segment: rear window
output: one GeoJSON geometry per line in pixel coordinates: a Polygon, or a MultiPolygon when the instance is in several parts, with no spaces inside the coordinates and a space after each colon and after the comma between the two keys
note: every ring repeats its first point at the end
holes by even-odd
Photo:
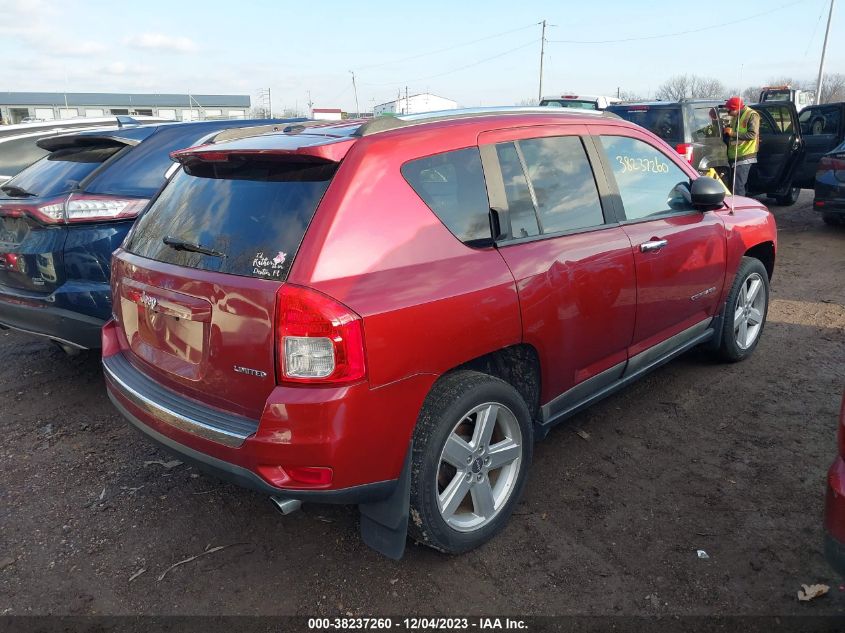
{"type": "Polygon", "coordinates": [[[567,99],[565,100],[542,100],[540,104],[542,106],[556,107],[580,109],[597,110],[598,108],[596,101],[592,100],[581,100],[567,99]]]}
{"type": "Polygon", "coordinates": [[[607,109],[626,120],[645,128],[671,144],[684,142],[683,125],[680,107],[620,106],[613,106],[607,109]]]}
{"type": "Polygon", "coordinates": [[[8,183],[41,197],[57,195],[68,192],[78,187],[79,183],[91,174],[107,160],[121,150],[125,146],[112,144],[107,146],[94,146],[56,150],[22,171],[8,183]]]}
{"type": "Polygon", "coordinates": [[[401,173],[417,194],[457,238],[470,245],[490,244],[489,204],[479,151],[476,147],[438,154],[410,161],[402,166],[401,173]]]}
{"type": "Polygon", "coordinates": [[[136,223],[125,244],[127,250],[140,256],[175,265],[231,274],[277,280],[286,279],[294,255],[310,221],[337,168],[337,164],[247,160],[234,160],[225,162],[199,163],[179,172],[136,223]],[[207,251],[215,251],[217,255],[178,249],[164,243],[164,238],[200,246],[207,251]]]}

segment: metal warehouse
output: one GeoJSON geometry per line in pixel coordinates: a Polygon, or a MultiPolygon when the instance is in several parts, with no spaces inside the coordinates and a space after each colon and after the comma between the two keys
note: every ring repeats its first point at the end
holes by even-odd
{"type": "Polygon", "coordinates": [[[250,96],[246,95],[145,94],[33,92],[0,92],[0,114],[3,123],[18,123],[28,119],[44,120],[69,119],[80,117],[100,117],[112,115],[148,115],[177,120],[200,120],[222,118],[245,118],[251,106],[250,96]]]}

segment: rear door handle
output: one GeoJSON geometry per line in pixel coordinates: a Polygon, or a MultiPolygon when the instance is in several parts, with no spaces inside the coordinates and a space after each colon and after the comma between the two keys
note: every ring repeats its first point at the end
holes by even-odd
{"type": "Polygon", "coordinates": [[[655,252],[659,251],[668,244],[668,240],[664,239],[659,240],[654,240],[640,244],[640,248],[641,252],[655,252]]]}

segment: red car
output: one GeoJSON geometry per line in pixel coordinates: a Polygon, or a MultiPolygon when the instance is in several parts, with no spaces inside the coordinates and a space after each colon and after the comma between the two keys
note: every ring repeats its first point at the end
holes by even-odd
{"type": "Polygon", "coordinates": [[[838,426],[838,455],[831,466],[828,472],[824,524],[826,532],[825,539],[825,554],[830,565],[841,575],[845,576],[845,393],[843,393],[838,426]]]}
{"type": "Polygon", "coordinates": [[[726,206],[722,184],[703,177],[655,135],[610,114],[565,111],[493,109],[295,127],[276,133],[188,149],[173,154],[182,166],[114,255],[112,279],[114,318],[103,330],[103,362],[110,397],[124,416],[154,440],[219,474],[271,495],[284,511],[302,501],[359,503],[364,542],[389,556],[401,557],[408,531],[417,541],[456,554],[477,547],[504,527],[525,485],[534,442],[559,422],[687,350],[705,343],[732,362],[752,354],[764,327],[776,246],[776,222],[763,204],[736,197],[726,206]]]}

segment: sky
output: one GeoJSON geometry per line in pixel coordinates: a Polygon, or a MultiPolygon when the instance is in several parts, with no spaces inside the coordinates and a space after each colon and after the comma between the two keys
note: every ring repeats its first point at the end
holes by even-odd
{"type": "MultiPolygon", "coordinates": [[[[785,76],[816,81],[830,0],[747,0],[729,3],[601,0],[592,2],[428,0],[422,3],[253,0],[188,2],[149,0],[139,4],[100,0],[0,0],[0,91],[131,92],[214,94],[249,94],[257,106],[260,90],[270,89],[275,114],[287,108],[306,112],[309,95],[314,107],[357,110],[351,76],[354,71],[361,112],[395,98],[399,92],[431,92],[467,106],[515,104],[538,97],[541,21],[547,20],[543,83],[543,94],[616,94],[617,89],[649,98],[669,76],[690,73],[717,78],[729,88],[741,89],[785,76]]],[[[835,9],[825,64],[826,72],[845,74],[845,8],[835,9]]]]}

